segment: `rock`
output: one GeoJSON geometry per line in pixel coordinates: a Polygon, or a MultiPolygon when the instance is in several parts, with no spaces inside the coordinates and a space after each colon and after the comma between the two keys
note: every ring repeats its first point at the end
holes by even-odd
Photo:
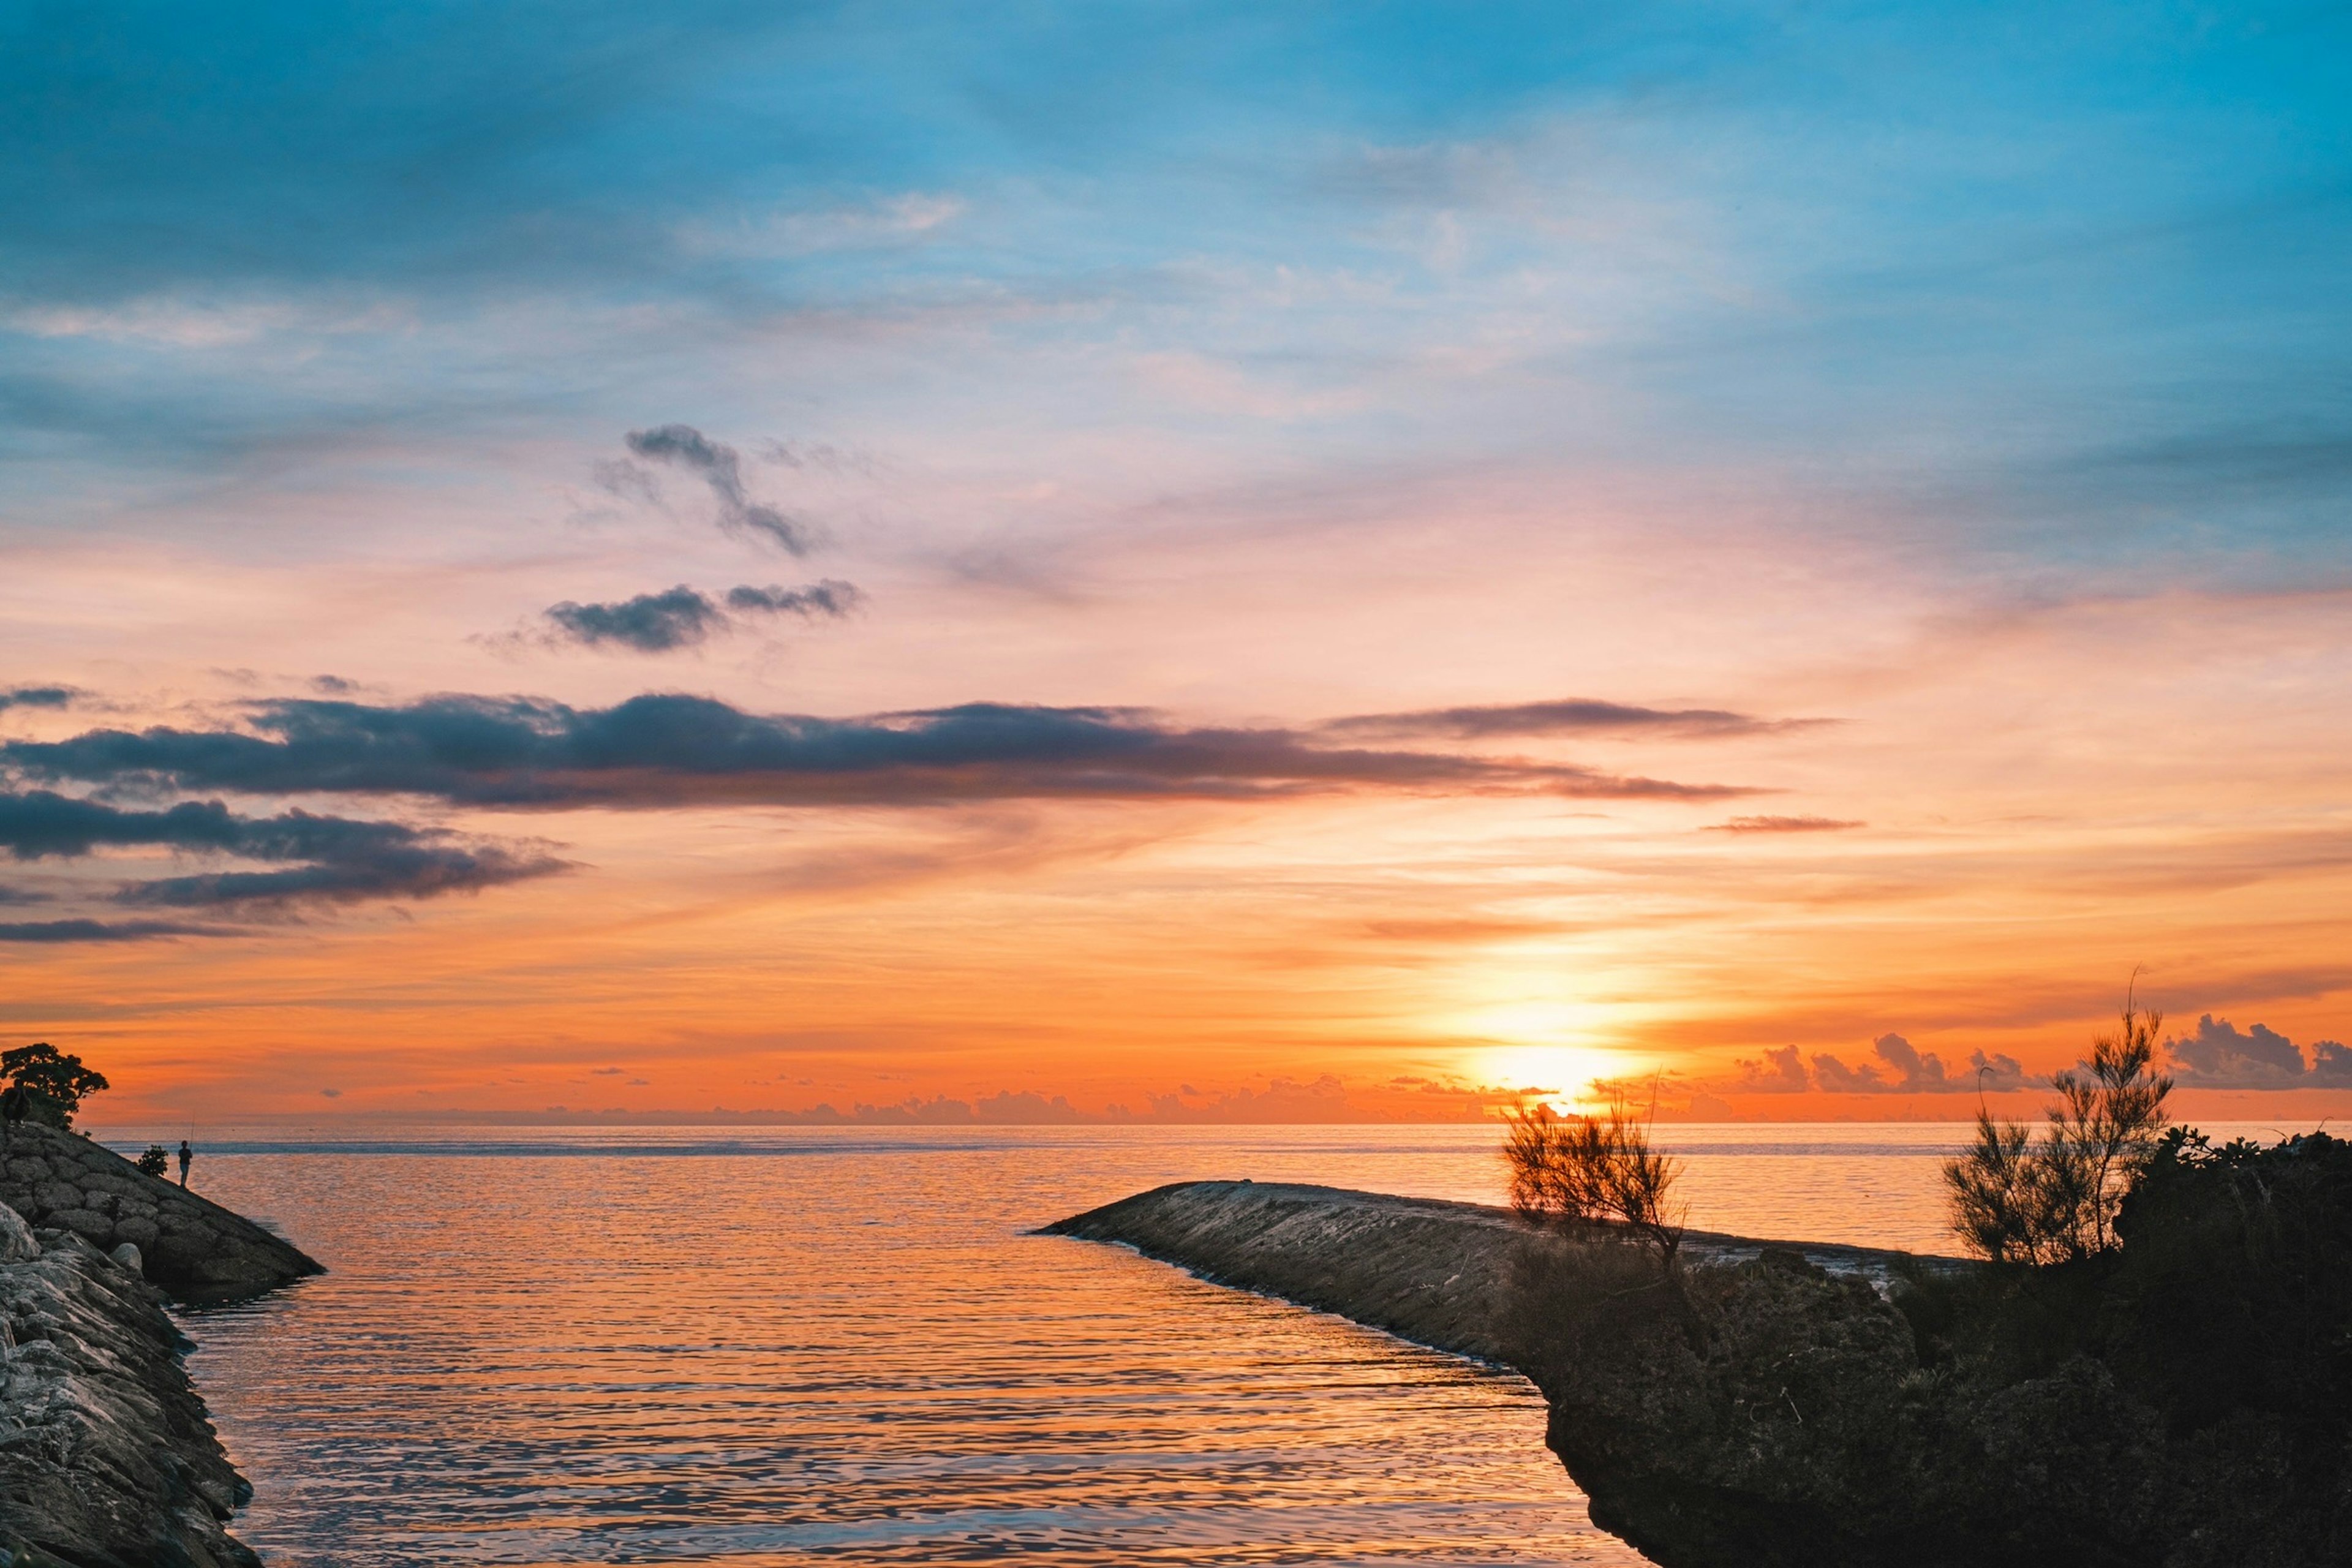
{"type": "Polygon", "coordinates": [[[40,1256],[40,1247],[25,1219],[13,1209],[0,1205],[0,1263],[28,1261],[40,1256]]]}
{"type": "Polygon", "coordinates": [[[134,1243],[126,1240],[114,1247],[109,1255],[114,1262],[134,1275],[142,1274],[142,1258],[139,1248],[134,1243]]]}
{"type": "Polygon", "coordinates": [[[12,1152],[0,1174],[0,1199],[34,1226],[68,1229],[104,1247],[125,1240],[140,1247],[150,1279],[183,1301],[215,1301],[250,1296],[320,1271],[318,1263],[257,1225],[198,1195],[139,1171],[131,1163],[86,1138],[44,1126],[26,1124],[15,1130],[12,1152]]]}
{"type": "MultiPolygon", "coordinates": [[[[224,1521],[247,1488],[227,1461],[179,1358],[184,1342],[154,1289],[68,1231],[55,1229],[37,1258],[0,1259],[0,1345],[12,1342],[0,1369],[0,1563],[81,1568],[258,1568],[255,1555],[227,1534],[224,1521]]],[[[15,1231],[0,1220],[0,1251],[15,1231]]]]}

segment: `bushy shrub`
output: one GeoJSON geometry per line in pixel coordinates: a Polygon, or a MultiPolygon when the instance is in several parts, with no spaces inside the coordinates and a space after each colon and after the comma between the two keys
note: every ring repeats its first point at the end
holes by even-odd
{"type": "Polygon", "coordinates": [[[2021,1124],[1997,1122],[1980,1108],[1973,1146],[1944,1165],[1956,1231],[1974,1252],[1993,1261],[2042,1264],[2076,1260],[2110,1250],[2116,1245],[2115,1221],[2125,1194],[2156,1150],[2166,1121],[2164,1103],[2174,1084],[2152,1068],[2161,1014],[2138,1010],[2126,1002],[2120,1034],[2098,1037],[2087,1064],[2054,1075],[2052,1083],[2062,1098],[2037,1142],[2021,1124]]]}
{"type": "Polygon", "coordinates": [[[136,1159],[137,1169],[149,1175],[161,1178],[167,1174],[170,1157],[165,1148],[159,1144],[152,1144],[136,1159]]]}
{"type": "Polygon", "coordinates": [[[1648,1121],[1633,1117],[1620,1101],[1601,1116],[1559,1115],[1543,1103],[1511,1114],[1505,1152],[1512,1205],[1521,1215],[1573,1228],[1616,1231],[1653,1247],[1663,1260],[1673,1262],[1684,1230],[1682,1211],[1670,1198],[1680,1165],[1651,1148],[1648,1121]]]}

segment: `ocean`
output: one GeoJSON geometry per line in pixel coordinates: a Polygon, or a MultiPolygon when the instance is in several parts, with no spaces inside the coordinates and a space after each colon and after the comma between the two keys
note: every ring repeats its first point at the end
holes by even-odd
{"type": "MultiPolygon", "coordinates": [[[[1581,1497],[1543,1446],[1544,1406],[1525,1380],[1320,1315],[1211,1285],[1121,1249],[1027,1234],[1040,1224],[1169,1180],[1246,1176],[1494,1202],[1502,1189],[1494,1127],[485,1130],[308,1137],[279,1131],[200,1139],[195,1188],[279,1228],[331,1270],[259,1302],[183,1312],[192,1372],[255,1496],[235,1530],[278,1568],[444,1564],[1181,1563],[1640,1563],[1645,1559],[1590,1523],[1581,1497]]],[[[1660,1128],[1679,1158],[1694,1226],[1752,1235],[1946,1250],[1936,1164],[1967,1130],[1914,1125],[1660,1128]]]]}

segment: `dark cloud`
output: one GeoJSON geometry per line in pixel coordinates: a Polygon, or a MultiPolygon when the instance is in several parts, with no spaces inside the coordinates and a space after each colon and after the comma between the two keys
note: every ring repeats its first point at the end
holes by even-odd
{"type": "Polygon", "coordinates": [[[806,554],[814,542],[805,526],[772,506],[749,498],[741,478],[740,455],[732,447],[710,439],[690,426],[673,424],[626,434],[628,449],[642,458],[680,466],[702,477],[719,503],[720,525],[730,531],[763,536],[795,556],[806,554]]]}
{"type": "Polygon", "coordinates": [[[1349,716],[1328,721],[1320,728],[1332,734],[1423,738],[1476,739],[1495,736],[1638,732],[1678,736],[1717,736],[1753,733],[1821,722],[1817,721],[1764,721],[1731,711],[1714,710],[1661,710],[1586,699],[1573,699],[1508,705],[1472,706],[1349,716]]]}
{"type": "MultiPolygon", "coordinates": [[[[0,795],[0,847],[16,860],[87,858],[107,847],[160,847],[280,864],[274,869],[206,872],[132,882],[111,895],[118,903],[183,908],[216,908],[426,897],[473,890],[551,873],[563,864],[543,855],[462,840],[437,830],[293,811],[266,819],[238,816],[219,802],[185,802],[159,810],[134,809],[38,790],[0,795]]],[[[73,921],[44,922],[60,930],[76,929],[73,921]]]]}
{"type": "Polygon", "coordinates": [[[727,608],[741,614],[795,615],[807,618],[845,616],[863,604],[865,596],[854,584],[841,580],[827,579],[800,587],[738,585],[726,595],[727,608]]]}
{"type": "Polygon", "coordinates": [[[0,710],[19,707],[54,709],[61,709],[69,705],[78,694],[73,689],[60,686],[22,687],[0,690],[0,710]]]}
{"type": "Polygon", "coordinates": [[[1750,816],[1732,818],[1724,823],[1712,826],[1706,830],[1740,834],[1780,834],[1835,831],[1864,827],[1868,824],[1855,820],[1834,819],[1813,816],[1750,816]]]}
{"type": "Polygon", "coordinates": [[[1703,801],[1751,793],[1741,787],[1624,776],[1573,765],[1487,759],[1427,752],[1328,747],[1294,731],[1171,727],[1134,710],[981,704],[843,719],[750,714],[705,697],[646,694],[605,710],[579,710],[543,700],[448,696],[395,707],[308,699],[255,703],[249,730],[99,730],[57,742],[0,742],[0,763],[37,780],[266,795],[328,793],[400,794],[502,807],[653,806],[724,803],[898,805],[1012,798],[1264,798],[1352,789],[1703,801]]]}
{"type": "Polygon", "coordinates": [[[543,612],[554,638],[588,647],[617,646],[653,655],[699,645],[714,634],[726,631],[736,618],[793,615],[806,620],[845,617],[865,601],[862,592],[845,580],[828,579],[799,587],[739,585],[727,593],[724,605],[685,584],[614,603],[562,602],[543,612]]]}
{"type": "Polygon", "coordinates": [[[1972,1051],[1963,1073],[1951,1073],[1937,1054],[1921,1052],[1900,1034],[1887,1033],[1872,1043],[1876,1061],[1850,1066],[1832,1054],[1816,1054],[1808,1066],[1794,1044],[1764,1052],[1763,1059],[1740,1061],[1741,1078],[1727,1088],[1748,1093],[1801,1093],[1810,1088],[1834,1094],[1927,1094],[2016,1089],[2024,1083],[2021,1063],[2007,1055],[1972,1051]]]}
{"type": "Polygon", "coordinates": [[[698,644],[725,622],[724,613],[707,596],[683,584],[661,593],[641,595],[618,603],[587,604],[565,601],[550,607],[543,614],[562,637],[585,646],[616,644],[645,652],[662,652],[698,644]]]}
{"type": "Polygon", "coordinates": [[[0,922],[0,942],[44,944],[130,942],[184,935],[215,935],[224,933],[211,928],[151,921],[108,922],[89,919],[66,919],[37,922],[0,922]]]}
{"type": "Polygon", "coordinates": [[[2262,1089],[2336,1086],[2352,1087],[2352,1050],[2335,1041],[2315,1042],[2308,1068],[2302,1051],[2287,1037],[2258,1022],[2244,1033],[2209,1014],[2200,1016],[2194,1034],[2165,1042],[2173,1075],[2183,1087],[2262,1089]]]}

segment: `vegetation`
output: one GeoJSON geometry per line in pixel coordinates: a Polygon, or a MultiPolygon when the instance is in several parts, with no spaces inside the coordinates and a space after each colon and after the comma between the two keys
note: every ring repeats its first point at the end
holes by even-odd
{"type": "Polygon", "coordinates": [[[69,1131],[83,1099],[110,1087],[104,1076],[87,1068],[78,1056],[60,1053],[48,1043],[37,1043],[0,1053],[0,1078],[5,1078],[12,1089],[20,1091],[23,1118],[69,1131]]]}
{"type": "Polygon", "coordinates": [[[1603,1116],[1559,1115],[1543,1103],[1511,1114],[1505,1152],[1512,1205],[1522,1215],[1576,1229],[1621,1235],[1648,1245],[1671,1268],[1683,1236],[1683,1211],[1670,1200],[1679,1163],[1652,1149],[1648,1120],[1633,1117],[1621,1099],[1603,1116]]]}
{"type": "Polygon", "coordinates": [[[136,1164],[138,1169],[146,1174],[159,1178],[166,1177],[171,1155],[161,1144],[152,1144],[137,1158],[136,1164]]]}
{"type": "Polygon", "coordinates": [[[2126,1192],[2158,1148],[2172,1079],[2152,1070],[2161,1014],[2139,1010],[2126,1001],[2118,1034],[2098,1037],[2088,1064],[2056,1074],[2052,1081],[2061,1097],[2037,1142],[2021,1124],[1997,1122],[1980,1108],[1975,1144],[1943,1169],[1952,1199],[1954,1228],[1973,1251],[1991,1261],[2043,1264],[2074,1261],[2110,1250],[2116,1245],[2116,1221],[2126,1192]]]}

